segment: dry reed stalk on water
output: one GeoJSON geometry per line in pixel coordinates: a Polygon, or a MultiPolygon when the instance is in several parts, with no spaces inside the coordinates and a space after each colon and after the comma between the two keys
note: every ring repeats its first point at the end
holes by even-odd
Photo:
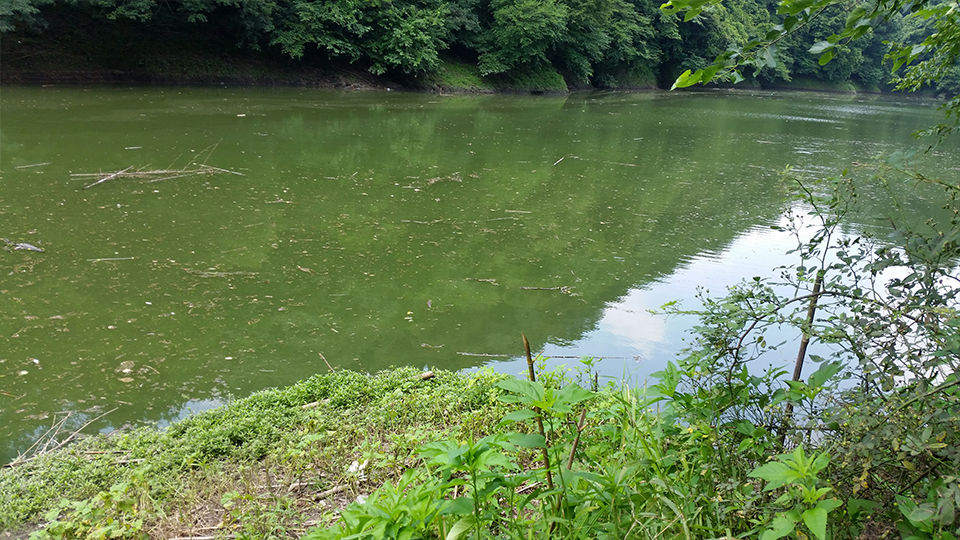
{"type": "Polygon", "coordinates": [[[103,176],[104,173],[75,173],[70,175],[74,177],[102,177],[95,182],[85,185],[85,190],[112,179],[124,178],[145,180],[149,183],[158,182],[182,177],[212,175],[226,173],[244,176],[243,173],[201,164],[195,168],[146,170],[142,169],[131,170],[133,165],[122,170],[103,176]]]}
{"type": "Polygon", "coordinates": [[[128,178],[146,180],[150,183],[191,176],[212,175],[226,173],[244,176],[242,173],[205,164],[219,144],[218,142],[195,154],[193,159],[180,169],[173,169],[173,163],[165,169],[148,170],[141,168],[131,171],[135,167],[131,166],[106,175],[102,172],[94,173],[75,173],[70,175],[74,177],[101,177],[97,181],[85,186],[85,190],[110,180],[120,178],[128,178]],[[197,163],[198,158],[206,153],[206,157],[201,163],[197,163]]]}

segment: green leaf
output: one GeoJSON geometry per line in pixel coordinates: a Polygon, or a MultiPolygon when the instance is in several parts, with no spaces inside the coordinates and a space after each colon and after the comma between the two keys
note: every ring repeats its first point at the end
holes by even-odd
{"type": "Polygon", "coordinates": [[[852,9],[846,19],[845,26],[845,30],[851,30],[869,23],[869,18],[865,16],[867,13],[864,7],[860,6],[852,9]]]}
{"type": "Polygon", "coordinates": [[[808,382],[809,386],[816,388],[821,386],[834,376],[842,371],[843,367],[842,363],[838,361],[838,362],[823,363],[817,371],[810,375],[808,382]]]}
{"type": "Polygon", "coordinates": [[[848,515],[857,520],[862,515],[866,514],[868,515],[881,506],[880,504],[873,501],[862,499],[851,499],[847,501],[847,511],[848,515]]]}
{"type": "Polygon", "coordinates": [[[810,466],[811,468],[811,473],[815,475],[818,472],[828,466],[831,459],[829,453],[824,452],[815,456],[810,466]]]}
{"type": "Polygon", "coordinates": [[[831,49],[826,50],[826,52],[822,55],[818,61],[819,65],[824,65],[830,62],[834,58],[835,49],[831,48],[831,49]]]}
{"type": "Polygon", "coordinates": [[[690,70],[685,70],[677,79],[672,86],[671,90],[688,87],[699,82],[702,75],[702,70],[698,70],[692,74],[690,70]]]}
{"type": "Polygon", "coordinates": [[[518,395],[522,398],[535,399],[542,399],[544,391],[543,386],[538,383],[514,378],[509,378],[497,382],[497,386],[503,389],[518,395]]]}
{"type": "Polygon", "coordinates": [[[476,517],[472,514],[471,514],[464,517],[455,523],[447,535],[445,540],[459,540],[465,537],[469,530],[474,527],[477,522],[476,517]]]}
{"type": "Polygon", "coordinates": [[[523,409],[508,414],[504,416],[501,420],[500,425],[503,425],[509,423],[521,421],[536,417],[536,412],[529,409],[523,409]]]}
{"type": "Polygon", "coordinates": [[[954,501],[948,497],[940,498],[937,502],[937,515],[939,524],[943,526],[948,526],[954,522],[956,515],[954,507],[954,501]]]}
{"type": "Polygon", "coordinates": [[[767,485],[764,487],[764,491],[769,491],[775,489],[793,481],[798,478],[796,472],[786,464],[779,462],[771,462],[756,468],[750,472],[748,476],[761,478],[767,481],[767,485]]]}
{"type": "Polygon", "coordinates": [[[802,512],[802,518],[804,523],[815,536],[820,540],[825,540],[826,534],[827,512],[819,506],[802,512]]]}
{"type": "Polygon", "coordinates": [[[714,64],[700,71],[700,80],[705,84],[711,81],[714,77],[716,73],[722,66],[718,64],[714,64]]]}
{"type": "Polygon", "coordinates": [[[693,19],[697,17],[703,10],[702,8],[695,8],[687,11],[684,17],[684,22],[688,22],[693,19]]]}
{"type": "Polygon", "coordinates": [[[776,47],[775,45],[769,45],[764,51],[762,57],[766,66],[772,69],[777,67],[777,62],[775,57],[776,47]]]}
{"type": "Polygon", "coordinates": [[[773,519],[770,524],[769,528],[764,531],[760,536],[760,540],[777,540],[791,533],[793,530],[796,524],[785,516],[781,515],[773,519]]]}
{"type": "Polygon", "coordinates": [[[559,403],[563,403],[571,405],[586,400],[593,398],[595,395],[593,392],[586,390],[575,384],[568,384],[559,391],[556,395],[556,401],[559,403]]]}
{"type": "Polygon", "coordinates": [[[923,503],[915,507],[906,515],[907,519],[913,522],[920,523],[930,520],[936,514],[936,510],[931,503],[923,503]]]}
{"type": "Polygon", "coordinates": [[[796,15],[815,4],[818,0],[782,0],[777,10],[778,14],[796,15]]]}
{"type": "Polygon", "coordinates": [[[834,44],[828,41],[824,40],[816,43],[810,47],[809,52],[813,54],[820,54],[824,52],[828,49],[834,48],[834,44]]]}
{"type": "MultiPolygon", "coordinates": [[[[817,502],[817,507],[821,508],[828,513],[834,510],[839,507],[844,503],[836,499],[825,499],[817,502]]],[[[869,502],[868,500],[864,502],[869,502]]]]}
{"type": "Polygon", "coordinates": [[[439,512],[440,515],[463,515],[472,514],[474,511],[474,503],[471,497],[462,496],[448,502],[439,512]]]}
{"type": "Polygon", "coordinates": [[[524,448],[543,448],[546,444],[545,438],[539,434],[530,434],[512,433],[507,436],[507,440],[513,445],[524,448]]]}

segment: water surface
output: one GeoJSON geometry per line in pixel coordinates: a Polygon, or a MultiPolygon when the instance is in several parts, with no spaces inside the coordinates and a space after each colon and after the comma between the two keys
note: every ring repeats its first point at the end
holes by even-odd
{"type": "MultiPolygon", "coordinates": [[[[556,361],[575,365],[578,355],[605,357],[599,368],[604,375],[645,377],[677,352],[690,321],[664,319],[646,312],[672,299],[691,299],[697,285],[719,290],[745,276],[769,274],[791,241],[768,230],[782,217],[784,189],[780,173],[788,164],[806,175],[825,175],[880,154],[917,146],[909,134],[940,119],[929,104],[868,97],[756,93],[595,93],[566,96],[455,96],[290,89],[4,88],[0,100],[0,236],[41,246],[46,252],[0,251],[0,461],[14,458],[69,410],[73,427],[110,410],[90,428],[108,431],[130,424],[164,423],[236,395],[293,382],[327,370],[321,355],[335,368],[375,371],[399,364],[460,370],[489,366],[511,373],[522,371],[520,332],[556,361]],[[118,177],[84,188],[115,171],[197,170],[202,165],[224,169],[219,174],[118,177]]],[[[943,150],[932,162],[955,163],[955,152],[943,150]]]]}

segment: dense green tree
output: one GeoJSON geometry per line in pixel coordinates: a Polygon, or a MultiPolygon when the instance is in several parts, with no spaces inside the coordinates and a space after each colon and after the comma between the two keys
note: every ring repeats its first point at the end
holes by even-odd
{"type": "MultiPolygon", "coordinates": [[[[28,31],[42,36],[47,19],[66,25],[68,12],[105,27],[122,28],[124,36],[143,31],[202,33],[230,45],[272,50],[296,60],[329,59],[338,63],[353,63],[376,74],[389,73],[414,78],[440,70],[442,51],[450,59],[477,65],[482,75],[503,74],[522,75],[532,71],[559,72],[574,86],[591,85],[609,87],[657,78],[668,83],[685,70],[721,70],[720,66],[736,57],[754,59],[755,75],[761,83],[778,83],[799,76],[837,83],[852,79],[872,88],[886,81],[881,63],[888,48],[883,41],[915,44],[936,33],[938,16],[908,16],[901,28],[899,11],[893,10],[881,26],[872,17],[860,27],[861,39],[830,42],[829,37],[847,35],[852,19],[847,7],[824,0],[808,7],[809,0],[780,3],[774,0],[681,0],[662,12],[658,0],[97,0],[7,0],[0,3],[0,33],[28,31]],[[836,61],[821,64],[807,52],[811,43],[822,41],[821,51],[836,55],[836,61]],[[686,25],[677,12],[689,5],[686,25]]],[[[960,76],[942,64],[934,85],[939,88],[956,87],[960,76]]],[[[914,60],[930,67],[933,56],[925,47],[914,60]]],[[[917,5],[932,9],[937,4],[925,2],[917,5]]]]}
{"type": "Polygon", "coordinates": [[[548,63],[547,52],[562,39],[566,31],[567,6],[555,0],[493,0],[491,3],[493,22],[480,49],[479,66],[482,74],[502,73],[523,66],[540,66],[548,63]]]}
{"type": "Polygon", "coordinates": [[[439,64],[439,51],[447,47],[445,39],[447,31],[445,23],[446,5],[439,1],[425,1],[419,5],[412,3],[401,4],[390,0],[385,0],[377,6],[372,24],[373,30],[367,53],[372,62],[370,70],[379,75],[391,69],[399,69],[408,74],[435,70],[439,64]]]}
{"type": "Polygon", "coordinates": [[[41,8],[54,2],[54,0],[4,0],[0,5],[0,33],[13,31],[17,22],[38,26],[43,25],[42,20],[39,16],[41,8]]]}
{"type": "Polygon", "coordinates": [[[333,56],[344,56],[355,62],[361,57],[360,39],[372,29],[361,22],[363,17],[360,7],[362,3],[360,0],[332,0],[327,2],[297,2],[289,6],[281,16],[285,22],[272,37],[271,43],[282,47],[284,52],[295,58],[302,58],[306,46],[311,44],[333,56]]]}
{"type": "Polygon", "coordinates": [[[599,65],[605,61],[610,64],[628,64],[644,56],[650,58],[646,43],[653,37],[649,29],[649,21],[642,17],[628,4],[622,0],[563,0],[567,10],[567,30],[555,47],[552,55],[554,64],[578,83],[588,83],[599,65]]]}
{"type": "MultiPolygon", "coordinates": [[[[839,0],[780,0],[776,9],[781,22],[765,33],[758,33],[746,44],[732,47],[718,55],[711,65],[681,74],[673,87],[682,87],[719,80],[738,82],[744,79],[743,69],[752,68],[757,72],[777,65],[776,54],[780,47],[794,44],[790,66],[800,73],[810,73],[827,80],[841,80],[855,75],[869,85],[883,78],[879,70],[880,54],[884,51],[884,59],[892,61],[891,69],[899,89],[918,89],[926,85],[950,84],[960,56],[960,14],[955,3],[938,0],[892,0],[850,5],[839,0]],[[795,52],[798,45],[813,37],[815,42],[807,42],[808,52],[816,55],[818,69],[795,52]]],[[[664,6],[664,12],[674,14],[682,12],[687,21],[720,8],[722,0],[670,0],[664,6]]],[[[955,118],[960,106],[960,99],[955,98],[948,103],[948,113],[955,118]]]]}

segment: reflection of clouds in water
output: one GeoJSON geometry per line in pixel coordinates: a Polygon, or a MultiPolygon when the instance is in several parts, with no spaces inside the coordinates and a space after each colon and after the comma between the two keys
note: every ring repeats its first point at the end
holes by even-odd
{"type": "Polygon", "coordinates": [[[689,316],[668,316],[652,313],[648,310],[658,310],[668,302],[677,301],[682,308],[694,310],[701,307],[696,295],[698,288],[705,288],[712,297],[722,296],[728,287],[755,276],[776,277],[776,266],[797,262],[797,257],[786,255],[786,251],[794,247],[794,239],[785,233],[758,226],[746,232],[720,252],[703,252],[685,262],[671,275],[661,281],[649,284],[643,289],[633,289],[619,301],[608,305],[596,329],[569,347],[547,347],[545,353],[549,356],[573,355],[608,356],[600,368],[601,374],[616,377],[626,372],[642,381],[649,374],[664,368],[669,361],[674,359],[690,338],[688,330],[695,321],[689,316]],[[635,356],[639,361],[623,360],[635,356]]]}
{"type": "Polygon", "coordinates": [[[177,410],[171,409],[171,415],[166,415],[155,424],[159,428],[165,428],[174,423],[184,419],[194,414],[215,408],[225,404],[225,400],[215,399],[201,399],[197,400],[190,400],[186,402],[177,410]]]}
{"type": "Polygon", "coordinates": [[[694,258],[674,274],[665,286],[682,289],[687,292],[674,298],[692,298],[696,287],[702,287],[711,291],[714,297],[725,293],[726,288],[754,276],[769,277],[776,276],[774,268],[799,261],[796,256],[788,256],[785,252],[795,247],[795,241],[786,233],[773,230],[767,227],[755,227],[739,237],[721,253],[703,253],[694,258]]]}
{"type": "Polygon", "coordinates": [[[660,304],[655,301],[654,297],[649,291],[639,290],[632,290],[620,302],[607,308],[599,324],[602,331],[611,335],[618,345],[633,347],[644,357],[652,357],[659,351],[657,345],[662,345],[667,342],[666,321],[664,316],[652,314],[647,310],[660,308],[660,304]]]}

